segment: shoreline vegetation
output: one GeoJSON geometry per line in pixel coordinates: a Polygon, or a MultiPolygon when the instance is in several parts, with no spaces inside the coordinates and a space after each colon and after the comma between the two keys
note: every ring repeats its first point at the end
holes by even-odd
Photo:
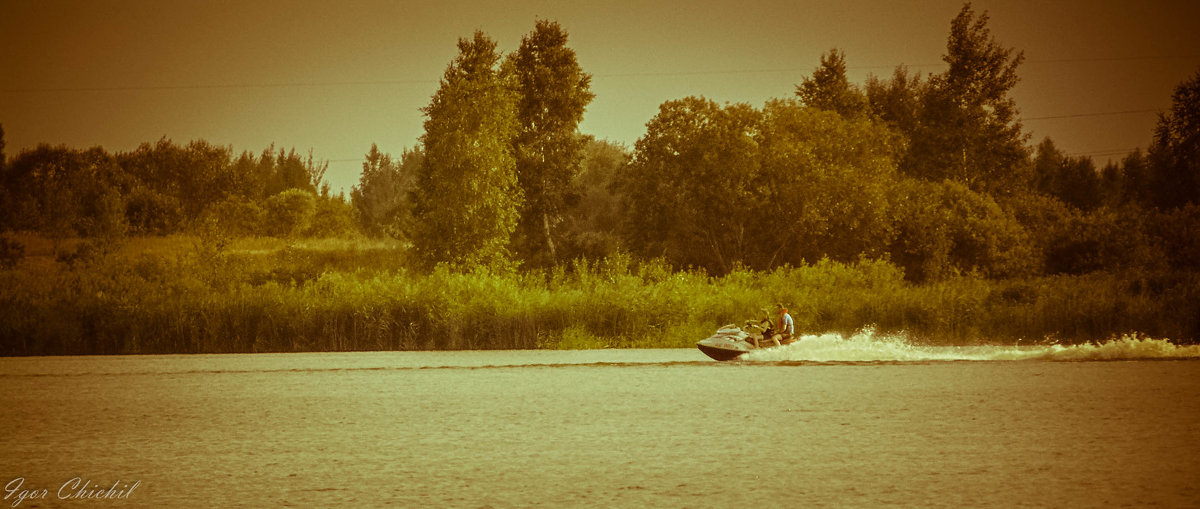
{"type": "Polygon", "coordinates": [[[697,271],[677,271],[661,260],[639,261],[622,254],[543,271],[409,271],[396,242],[340,239],[294,241],[272,238],[217,239],[184,235],[129,239],[116,246],[86,240],[53,241],[30,235],[18,237],[27,254],[17,268],[0,273],[0,355],[205,353],[389,350],[689,347],[725,323],[740,323],[773,301],[789,302],[799,331],[852,333],[867,326],[922,344],[972,344],[1098,341],[1131,333],[1177,340],[1194,337],[1199,329],[1200,273],[1096,273],[997,280],[964,274],[924,285],[907,282],[898,268],[884,261],[833,262],[828,260],[770,271],[736,270],[720,277],[697,271]]]}
{"type": "Polygon", "coordinates": [[[1018,83],[1022,52],[1001,45],[968,2],[951,22],[942,72],[922,75],[900,65],[889,78],[870,76],[862,86],[846,79],[848,55],[833,47],[807,78],[760,106],[693,96],[664,101],[632,148],[595,138],[578,130],[594,92],[559,23],[542,19],[508,54],[481,30],[461,40],[425,112],[424,135],[396,158],[371,145],[351,193],[333,193],[324,178],[329,163],[272,145],[258,154],[195,140],[182,145],[165,138],[125,152],[43,145],[7,158],[0,133],[0,355],[469,349],[689,347],[723,325],[762,317],[762,308],[783,302],[803,333],[874,331],[922,344],[1075,343],[1133,336],[1196,342],[1200,332],[1200,72],[1177,86],[1148,146],[1098,168],[1090,157],[1061,151],[1049,137],[1033,145],[1009,91],[1018,83]]]}

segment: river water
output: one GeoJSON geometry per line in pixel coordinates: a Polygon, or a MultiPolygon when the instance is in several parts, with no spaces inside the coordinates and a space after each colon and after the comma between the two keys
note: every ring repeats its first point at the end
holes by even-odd
{"type": "Polygon", "coordinates": [[[395,507],[578,507],[900,506],[979,507],[1200,506],[1200,347],[1180,347],[1161,341],[1128,339],[1081,347],[1036,346],[923,348],[868,334],[811,336],[793,345],[724,364],[709,360],[696,350],[421,352],[0,358],[0,483],[5,483],[3,507],[395,507]]]}

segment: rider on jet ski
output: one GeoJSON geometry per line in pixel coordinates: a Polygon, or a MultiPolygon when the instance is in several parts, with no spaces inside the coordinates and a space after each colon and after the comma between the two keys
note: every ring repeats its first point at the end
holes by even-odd
{"type": "MultiPolygon", "coordinates": [[[[769,317],[765,317],[760,321],[756,323],[747,320],[746,327],[749,330],[761,331],[761,336],[765,342],[768,338],[774,343],[774,346],[778,346],[792,342],[792,336],[794,333],[794,322],[787,309],[782,303],[777,303],[776,309],[777,313],[777,319],[773,322],[769,317]]],[[[753,335],[746,339],[757,347],[764,346],[759,343],[758,338],[753,335]]]]}

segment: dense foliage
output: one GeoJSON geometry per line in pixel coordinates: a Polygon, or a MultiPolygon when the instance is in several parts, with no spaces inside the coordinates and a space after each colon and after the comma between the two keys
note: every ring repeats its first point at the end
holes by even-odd
{"type": "MultiPolygon", "coordinates": [[[[251,352],[337,350],[652,347],[688,347],[722,325],[751,318],[771,302],[788,302],[800,332],[853,332],[871,324],[879,334],[902,334],[909,340],[937,344],[965,344],[1028,341],[1088,341],[1136,330],[1155,337],[1188,338],[1200,334],[1200,275],[1138,271],[1002,280],[960,275],[927,285],[911,285],[896,266],[883,261],[836,262],[827,259],[802,267],[782,267],[768,272],[738,269],[718,278],[698,271],[676,271],[661,260],[638,261],[624,254],[597,261],[578,260],[546,271],[500,272],[481,267],[461,272],[442,266],[428,273],[410,270],[391,241],[286,241],[275,239],[241,239],[225,245],[209,237],[138,238],[113,251],[89,241],[71,243],[72,257],[0,272],[0,355],[33,354],[251,352]]],[[[44,261],[53,248],[45,239],[21,238],[31,258],[44,261]]]]}
{"type": "Polygon", "coordinates": [[[271,146],[258,155],[196,141],[181,145],[165,139],[123,153],[43,145],[6,158],[0,127],[0,264],[5,352],[168,351],[504,347],[584,343],[621,345],[676,342],[780,300],[802,307],[806,327],[851,329],[872,324],[929,338],[972,340],[1052,336],[1083,340],[1133,330],[1191,340],[1200,336],[1195,290],[1200,259],[1200,73],[1178,86],[1148,148],[1098,169],[1091,158],[1063,153],[1050,138],[1031,146],[1012,96],[1023,54],[998,42],[968,3],[951,22],[943,72],[922,77],[901,66],[888,78],[870,77],[862,88],[846,79],[847,54],[833,48],[789,96],[757,106],[690,97],[665,101],[632,149],[580,134],[577,125],[594,94],[561,25],[542,20],[507,57],[482,31],[462,40],[427,108],[424,136],[396,159],[371,145],[350,198],[332,195],[322,179],[328,164],[271,146]],[[226,247],[266,236],[292,247],[312,238],[352,238],[340,249],[307,251],[276,247],[258,258],[226,247]],[[129,252],[152,237],[196,239],[193,253],[137,257],[129,252]],[[460,323],[484,323],[486,332],[460,330],[460,323]]]}
{"type": "Polygon", "coordinates": [[[523,38],[519,49],[510,56],[518,94],[517,113],[520,129],[513,142],[518,176],[525,202],[514,241],[522,258],[534,265],[548,265],[558,261],[557,237],[561,237],[560,228],[567,200],[573,195],[573,179],[581,172],[586,140],[577,130],[587,105],[595,95],[590,92],[590,75],[583,72],[576,59],[574,51],[566,46],[567,34],[555,21],[538,20],[534,32],[523,38]]]}
{"type": "Polygon", "coordinates": [[[331,195],[328,186],[320,186],[326,163],[269,147],[259,157],[245,152],[235,159],[230,149],[198,141],[182,146],[165,139],[152,145],[147,143],[132,152],[111,154],[101,148],[82,150],[45,145],[20,153],[0,171],[3,199],[0,203],[0,225],[7,231],[35,231],[53,238],[84,237],[111,238],[129,235],[163,235],[185,232],[194,232],[217,225],[229,235],[350,236],[358,229],[341,227],[352,223],[354,212],[342,196],[331,195]],[[308,197],[286,207],[277,205],[300,192],[308,197]],[[295,221],[310,215],[302,224],[295,221]]]}
{"type": "Polygon", "coordinates": [[[516,164],[511,143],[518,130],[515,108],[517,97],[511,86],[511,70],[500,67],[501,56],[496,50],[496,43],[478,30],[472,39],[459,39],[459,54],[445,72],[439,88],[425,110],[424,160],[417,174],[411,235],[418,260],[431,267],[439,262],[462,266],[503,264],[509,257],[508,242],[515,229],[524,199],[517,181],[516,164]]]}

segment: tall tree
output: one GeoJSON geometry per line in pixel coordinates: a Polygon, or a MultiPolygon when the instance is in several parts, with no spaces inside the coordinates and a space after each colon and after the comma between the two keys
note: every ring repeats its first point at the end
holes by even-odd
{"type": "Polygon", "coordinates": [[[890,236],[887,189],[896,178],[895,153],[897,135],[881,125],[863,118],[850,120],[833,112],[807,107],[794,100],[771,100],[761,111],[744,104],[720,105],[702,98],[691,97],[663,104],[636,145],[633,159],[623,172],[622,185],[626,198],[626,236],[632,249],[646,256],[663,256],[677,265],[699,265],[714,273],[724,273],[741,265],[761,270],[826,257],[843,260],[882,253],[890,236]]]}
{"type": "Polygon", "coordinates": [[[510,56],[520,96],[517,111],[520,130],[514,142],[518,180],[524,193],[525,203],[517,233],[519,251],[528,262],[557,262],[556,229],[562,219],[564,202],[571,191],[571,183],[580,170],[587,138],[578,134],[578,124],[594,95],[590,90],[590,75],[582,71],[574,51],[566,46],[568,36],[556,21],[538,20],[533,32],[524,37],[518,50],[510,56]]]}
{"type": "Polygon", "coordinates": [[[1120,164],[1109,161],[1100,171],[1100,201],[1103,205],[1115,207],[1122,204],[1126,193],[1126,184],[1123,172],[1120,164]]]}
{"type": "Polygon", "coordinates": [[[272,196],[291,189],[297,189],[306,191],[316,194],[328,163],[314,161],[311,150],[307,159],[302,158],[293,148],[286,152],[281,148],[278,153],[271,157],[263,156],[264,162],[269,162],[273,165],[268,169],[270,175],[267,181],[267,195],[272,196]]]}
{"type": "Polygon", "coordinates": [[[820,57],[820,65],[813,73],[811,77],[805,77],[794,93],[804,105],[835,112],[849,118],[865,115],[869,112],[869,105],[865,94],[847,80],[845,54],[835,48],[820,57]]]}
{"type": "Polygon", "coordinates": [[[1102,177],[1091,158],[1086,156],[1066,157],[1062,166],[1055,195],[1067,203],[1085,211],[1090,211],[1099,207],[1103,202],[1102,185],[1103,187],[1102,177]]]}
{"type": "Polygon", "coordinates": [[[1121,160],[1121,175],[1123,192],[1122,197],[1123,202],[1130,202],[1149,206],[1153,200],[1150,195],[1150,189],[1151,173],[1147,156],[1140,149],[1136,149],[1121,160]]]}
{"type": "Polygon", "coordinates": [[[989,18],[986,12],[977,17],[968,2],[952,22],[944,61],[950,65],[946,72],[931,76],[923,98],[918,125],[911,139],[911,147],[902,168],[911,175],[933,181],[949,179],[961,182],[976,190],[1004,194],[1014,191],[1029,179],[1024,173],[1027,150],[1015,102],[1008,94],[1018,81],[1016,70],[1024,58],[1023,53],[998,45],[986,24],[989,18]]]}
{"type": "Polygon", "coordinates": [[[704,98],[688,97],[662,104],[658,113],[647,125],[646,134],[636,142],[634,156],[621,179],[628,203],[626,233],[631,248],[647,256],[663,256],[679,265],[701,266],[715,273],[727,273],[736,263],[745,262],[757,226],[759,166],[756,136],[761,113],[746,104],[721,105],[704,98]]]}
{"type": "Polygon", "coordinates": [[[912,136],[916,128],[925,85],[919,73],[910,75],[906,66],[897,66],[890,80],[884,81],[872,75],[868,77],[865,88],[865,92],[872,113],[907,138],[912,136]]]}
{"type": "Polygon", "coordinates": [[[1176,208],[1191,203],[1200,204],[1200,70],[1192,78],[1179,85],[1173,93],[1171,111],[1161,114],[1155,130],[1154,139],[1151,149],[1151,192],[1155,205],[1164,208],[1176,208]]]}
{"type": "Polygon", "coordinates": [[[418,259],[428,265],[444,262],[462,266],[477,264],[507,264],[509,242],[517,223],[523,199],[516,175],[511,143],[519,131],[515,112],[517,97],[511,82],[511,70],[501,68],[495,42],[478,30],[472,39],[463,38],[458,41],[459,53],[448,67],[429,105],[422,110],[426,116],[422,141],[425,157],[416,185],[413,232],[411,236],[418,259]]]}
{"type": "Polygon", "coordinates": [[[397,223],[407,224],[405,218],[411,214],[411,194],[414,189],[415,179],[423,154],[419,147],[411,150],[405,150],[399,161],[393,160],[390,155],[379,151],[374,143],[366,155],[359,183],[351,192],[351,203],[357,211],[363,231],[374,238],[385,234],[396,235],[402,230],[397,223]]]}
{"type": "Polygon", "coordinates": [[[1032,183],[1035,189],[1047,194],[1054,194],[1059,186],[1058,181],[1061,170],[1067,157],[1057,146],[1050,137],[1046,137],[1038,144],[1035,155],[1032,160],[1032,183]]]}
{"type": "Polygon", "coordinates": [[[566,204],[562,226],[564,241],[559,251],[562,258],[568,259],[582,256],[593,259],[600,259],[618,252],[621,247],[619,232],[623,198],[618,180],[621,170],[630,160],[630,152],[624,145],[593,139],[585,146],[583,169],[575,178],[574,186],[578,192],[569,196],[566,204]]]}
{"type": "Polygon", "coordinates": [[[848,118],[831,112],[802,107],[796,100],[772,100],[765,105],[758,140],[762,173],[761,200],[765,208],[758,222],[761,226],[755,245],[764,251],[752,266],[768,268],[784,264],[798,264],[826,257],[841,261],[852,261],[861,255],[880,256],[890,236],[888,189],[897,181],[896,152],[900,144],[898,136],[884,126],[866,118],[848,118]]]}

